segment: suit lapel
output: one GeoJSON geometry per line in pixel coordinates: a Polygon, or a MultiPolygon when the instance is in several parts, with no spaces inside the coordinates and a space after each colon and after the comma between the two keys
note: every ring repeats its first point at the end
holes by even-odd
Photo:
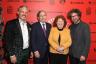
{"type": "Polygon", "coordinates": [[[31,29],[29,23],[27,23],[28,35],[29,37],[30,35],[30,33],[31,29]]]}
{"type": "Polygon", "coordinates": [[[21,27],[18,19],[16,22],[17,26],[17,28],[18,28],[21,35],[22,35],[21,27]]]}
{"type": "Polygon", "coordinates": [[[48,31],[49,28],[47,22],[46,24],[46,37],[48,37],[48,33],[49,29],[48,31]]]}
{"type": "Polygon", "coordinates": [[[76,29],[77,34],[80,34],[81,32],[81,22],[82,24],[81,20],[80,22],[76,29]]]}
{"type": "Polygon", "coordinates": [[[38,26],[38,28],[41,30],[39,30],[41,34],[45,37],[44,32],[40,23],[39,21],[38,26]]]}
{"type": "MultiPolygon", "coordinates": [[[[17,27],[19,30],[19,31],[21,34],[22,36],[22,32],[21,27],[19,21],[19,20],[16,21],[17,27]]],[[[28,34],[31,35],[29,33],[31,29],[28,23],[27,22],[28,34]]]]}

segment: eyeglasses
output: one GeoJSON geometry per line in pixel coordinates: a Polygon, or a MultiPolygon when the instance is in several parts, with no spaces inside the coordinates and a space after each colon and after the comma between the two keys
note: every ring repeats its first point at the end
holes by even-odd
{"type": "Polygon", "coordinates": [[[71,17],[75,17],[79,15],[73,15],[75,16],[71,16],[71,17]]]}

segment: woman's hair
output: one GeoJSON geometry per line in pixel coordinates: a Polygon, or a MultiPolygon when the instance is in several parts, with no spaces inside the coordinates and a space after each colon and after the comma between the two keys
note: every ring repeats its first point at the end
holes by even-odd
{"type": "Polygon", "coordinates": [[[57,27],[57,23],[58,19],[62,19],[64,22],[64,27],[65,27],[67,23],[65,17],[63,15],[60,15],[56,16],[53,23],[53,27],[57,27]]]}

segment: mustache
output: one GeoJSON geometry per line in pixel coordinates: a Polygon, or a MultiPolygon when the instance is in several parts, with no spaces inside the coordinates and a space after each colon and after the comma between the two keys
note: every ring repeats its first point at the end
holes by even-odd
{"type": "Polygon", "coordinates": [[[21,15],[26,17],[28,15],[21,15]]]}

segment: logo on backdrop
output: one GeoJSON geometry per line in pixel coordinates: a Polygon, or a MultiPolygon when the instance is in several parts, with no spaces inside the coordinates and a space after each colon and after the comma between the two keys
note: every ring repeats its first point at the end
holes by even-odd
{"type": "Polygon", "coordinates": [[[28,2],[26,1],[28,0],[23,0],[24,3],[28,2]]]}
{"type": "Polygon", "coordinates": [[[13,14],[13,7],[12,6],[8,6],[7,9],[7,13],[9,14],[13,14]]]}
{"type": "Polygon", "coordinates": [[[87,3],[92,4],[96,4],[96,1],[90,1],[87,3]]]}
{"type": "Polygon", "coordinates": [[[91,15],[91,7],[87,7],[89,8],[86,8],[86,15],[91,15]]]}
{"type": "Polygon", "coordinates": [[[95,16],[96,14],[96,8],[95,10],[95,16]]]}
{"type": "MultiPolygon", "coordinates": [[[[67,0],[59,0],[57,1],[61,4],[64,4],[67,0]]],[[[51,4],[55,4],[55,1],[57,0],[49,0],[50,5],[51,4]]]]}
{"type": "Polygon", "coordinates": [[[64,4],[67,0],[60,0],[60,2],[59,0],[60,4],[64,4]]]}
{"type": "Polygon", "coordinates": [[[79,5],[84,4],[84,1],[81,1],[77,0],[79,1],[71,1],[70,4],[81,4],[79,5]]]}
{"type": "Polygon", "coordinates": [[[20,0],[7,0],[7,2],[20,2],[20,0]]]}
{"type": "Polygon", "coordinates": [[[21,0],[25,3],[30,2],[45,2],[47,0],[21,0]]]}

